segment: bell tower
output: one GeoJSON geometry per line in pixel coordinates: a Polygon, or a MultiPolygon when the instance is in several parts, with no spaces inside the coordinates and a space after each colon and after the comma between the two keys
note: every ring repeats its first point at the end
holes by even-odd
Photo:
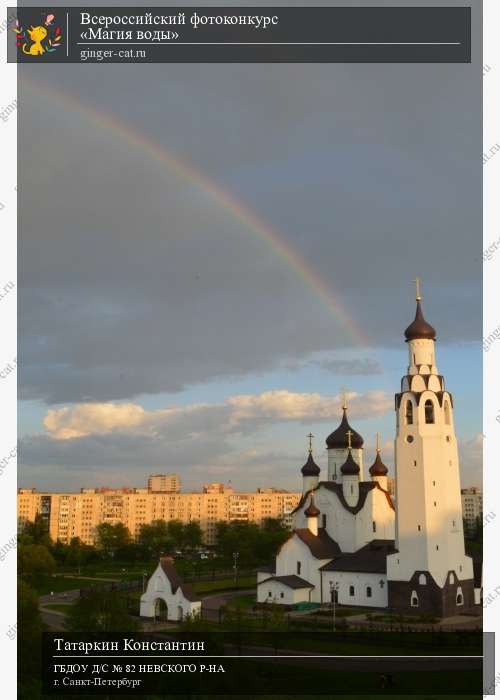
{"type": "Polygon", "coordinates": [[[420,282],[417,278],[416,309],[415,318],[405,331],[405,338],[408,345],[408,373],[401,379],[401,391],[395,396],[396,422],[395,460],[396,464],[396,553],[388,557],[387,568],[390,607],[396,610],[435,614],[441,616],[457,614],[473,606],[474,598],[472,560],[465,555],[462,516],[458,451],[453,420],[453,399],[445,387],[444,377],[438,373],[435,355],[436,330],[424,319],[421,303],[420,282]]]}

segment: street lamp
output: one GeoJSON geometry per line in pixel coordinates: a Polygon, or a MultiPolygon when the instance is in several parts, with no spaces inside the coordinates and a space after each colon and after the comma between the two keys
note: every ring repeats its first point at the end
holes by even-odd
{"type": "Polygon", "coordinates": [[[234,575],[234,579],[235,583],[237,582],[238,564],[239,552],[233,552],[233,559],[234,565],[233,563],[234,575]]]}
{"type": "Polygon", "coordinates": [[[332,604],[332,628],[335,632],[336,612],[336,599],[339,588],[339,582],[330,581],[330,593],[332,604]]]}

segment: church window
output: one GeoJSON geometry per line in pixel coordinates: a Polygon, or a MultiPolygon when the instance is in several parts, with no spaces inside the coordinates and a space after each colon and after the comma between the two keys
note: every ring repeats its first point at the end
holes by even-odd
{"type": "Polygon", "coordinates": [[[272,593],[270,590],[268,593],[268,597],[272,597],[272,593]]]}
{"type": "Polygon", "coordinates": [[[454,575],[455,574],[451,573],[450,572],[449,579],[450,584],[453,584],[455,581],[454,575]]]}
{"type": "Polygon", "coordinates": [[[355,590],[353,585],[352,585],[350,586],[349,587],[349,596],[353,597],[355,594],[355,590]]]}
{"type": "Polygon", "coordinates": [[[417,466],[417,462],[418,461],[414,460],[414,466],[417,466]]]}
{"type": "Polygon", "coordinates": [[[411,607],[418,607],[419,605],[419,600],[416,591],[412,591],[411,598],[411,607]]]}
{"type": "Polygon", "coordinates": [[[372,596],[372,589],[369,585],[366,589],[366,596],[369,598],[373,597],[372,596]]]}
{"type": "Polygon", "coordinates": [[[412,435],[408,435],[406,438],[406,440],[408,443],[412,443],[414,439],[412,435]]]}
{"type": "Polygon", "coordinates": [[[421,531],[421,525],[418,525],[418,531],[421,531]]]}
{"type": "Polygon", "coordinates": [[[439,549],[439,545],[436,545],[436,551],[440,550],[439,549]]]}
{"type": "Polygon", "coordinates": [[[297,571],[297,575],[300,575],[301,573],[301,562],[299,561],[297,561],[297,565],[296,569],[297,571]]]}
{"type": "Polygon", "coordinates": [[[372,524],[372,529],[375,534],[376,531],[376,521],[373,521],[372,524]]]}
{"type": "Polygon", "coordinates": [[[434,506],[436,507],[437,506],[437,502],[435,500],[434,502],[434,506]]]}
{"type": "Polygon", "coordinates": [[[322,514],[322,526],[324,530],[326,527],[327,518],[326,514],[322,514]]]}
{"type": "Polygon", "coordinates": [[[446,440],[448,443],[451,442],[451,438],[448,434],[446,437],[446,440]]]}
{"type": "Polygon", "coordinates": [[[429,399],[425,401],[424,409],[425,413],[425,423],[428,424],[434,424],[435,420],[434,411],[434,406],[433,401],[429,399]]]}
{"type": "Polygon", "coordinates": [[[456,522],[454,519],[452,522],[452,527],[455,528],[456,526],[456,522]]]}
{"type": "Polygon", "coordinates": [[[284,598],[284,592],[281,592],[280,595],[281,598],[284,598]]]}
{"type": "Polygon", "coordinates": [[[462,565],[459,566],[459,571],[462,572],[462,565]]]}
{"type": "Polygon", "coordinates": [[[350,490],[351,495],[353,495],[354,491],[354,488],[352,484],[351,483],[350,490]]]}
{"type": "Polygon", "coordinates": [[[463,597],[462,588],[460,587],[457,588],[456,599],[456,604],[459,605],[463,605],[463,597]]]}
{"type": "Polygon", "coordinates": [[[444,406],[444,412],[445,424],[450,425],[451,422],[450,417],[450,407],[448,401],[445,401],[444,406]]]}
{"type": "Polygon", "coordinates": [[[425,575],[426,574],[420,574],[419,579],[419,584],[422,585],[426,585],[427,583],[427,579],[425,575]]]}
{"type": "Polygon", "coordinates": [[[405,412],[406,424],[409,425],[413,424],[413,405],[411,401],[407,399],[405,412]]]}

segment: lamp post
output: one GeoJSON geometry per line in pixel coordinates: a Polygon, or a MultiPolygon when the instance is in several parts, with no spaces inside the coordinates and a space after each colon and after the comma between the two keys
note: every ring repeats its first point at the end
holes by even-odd
{"type": "Polygon", "coordinates": [[[234,575],[234,581],[236,584],[237,580],[238,568],[238,564],[239,552],[233,552],[233,559],[234,565],[233,563],[234,575]]]}
{"type": "Polygon", "coordinates": [[[339,588],[338,582],[330,581],[330,592],[332,604],[332,628],[335,632],[336,614],[336,599],[339,588]]]}

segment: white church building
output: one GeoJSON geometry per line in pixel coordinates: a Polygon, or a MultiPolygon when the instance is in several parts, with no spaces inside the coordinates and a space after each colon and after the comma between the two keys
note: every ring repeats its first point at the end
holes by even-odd
{"type": "Polygon", "coordinates": [[[278,552],[273,566],[259,572],[257,579],[257,601],[289,605],[303,602],[328,603],[334,598],[338,604],[389,609],[393,611],[447,616],[470,610],[474,605],[474,586],[472,560],[465,555],[462,516],[458,452],[453,420],[453,400],[437,367],[435,355],[436,331],[423,317],[420,294],[417,289],[416,317],[404,332],[408,348],[408,366],[395,399],[396,425],[395,453],[396,485],[395,504],[388,491],[386,467],[383,463],[379,446],[365,480],[363,437],[350,427],[345,400],[339,427],[327,437],[328,471],[325,480],[320,480],[320,470],[313,458],[311,445],[308,458],[302,469],[302,498],[294,513],[293,532],[278,552]]]}
{"type": "Polygon", "coordinates": [[[158,565],[149,580],[145,591],[140,600],[140,616],[156,620],[171,621],[181,621],[188,616],[198,616],[201,611],[201,601],[196,596],[191,586],[183,582],[174,566],[172,557],[161,557],[158,565]]]}

